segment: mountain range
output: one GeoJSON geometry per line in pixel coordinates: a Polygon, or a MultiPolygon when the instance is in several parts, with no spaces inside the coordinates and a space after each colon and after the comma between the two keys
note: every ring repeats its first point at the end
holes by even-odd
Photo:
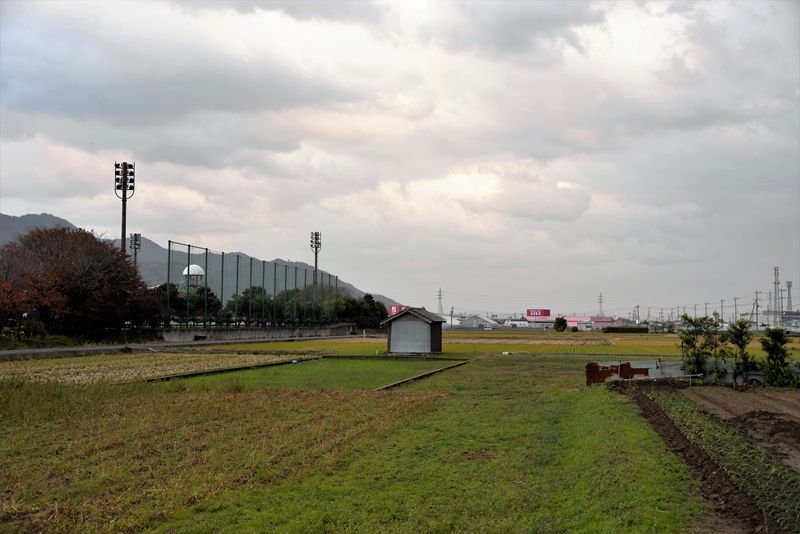
{"type": "MultiPolygon", "coordinates": [[[[254,286],[261,286],[263,281],[268,293],[273,294],[287,287],[295,287],[295,275],[300,288],[304,283],[311,285],[313,278],[313,266],[306,263],[280,259],[265,261],[252,257],[252,276],[251,269],[251,256],[240,252],[224,253],[224,270],[222,254],[208,252],[207,264],[204,250],[200,249],[188,259],[185,247],[178,250],[172,249],[168,259],[168,249],[142,235],[140,250],[137,255],[137,265],[143,280],[150,286],[160,285],[167,281],[168,263],[170,283],[180,283],[183,279],[183,271],[191,264],[195,264],[206,270],[208,287],[224,302],[237,292],[237,255],[238,259],[238,292],[242,291],[250,285],[251,275],[254,286]]],[[[0,247],[35,228],[77,227],[68,221],[50,214],[44,213],[19,216],[0,214],[0,247]]],[[[338,293],[360,299],[366,293],[352,284],[338,279],[338,293]]],[[[321,270],[317,273],[319,283],[326,286],[335,284],[334,275],[321,270]]],[[[383,295],[373,293],[374,298],[388,306],[400,304],[394,300],[383,295]]],[[[119,238],[112,242],[119,247],[119,238]]]]}

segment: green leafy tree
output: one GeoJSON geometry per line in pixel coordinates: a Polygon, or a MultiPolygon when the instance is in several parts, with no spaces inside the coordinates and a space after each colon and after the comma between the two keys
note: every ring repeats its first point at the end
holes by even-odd
{"type": "Polygon", "coordinates": [[[563,317],[557,317],[555,320],[554,325],[553,327],[555,331],[560,332],[561,332],[565,331],[568,325],[566,319],[563,317]]]}
{"type": "Polygon", "coordinates": [[[747,373],[754,369],[754,363],[750,354],[748,353],[747,348],[752,339],[752,333],[749,327],[749,321],[745,319],[740,319],[729,326],[728,331],[723,334],[723,341],[732,345],[734,349],[731,353],[734,360],[734,386],[739,373],[747,382],[747,373]]]}
{"type": "Polygon", "coordinates": [[[717,316],[710,317],[706,316],[697,318],[685,314],[681,316],[683,327],[679,335],[681,343],[681,351],[686,371],[690,374],[705,374],[706,364],[709,358],[714,358],[714,367],[712,371],[713,380],[717,381],[726,373],[725,369],[719,367],[719,361],[725,359],[725,353],[720,351],[721,343],[719,332],[719,325],[717,316]]]}
{"type": "Polygon", "coordinates": [[[761,345],[767,356],[764,368],[764,377],[766,385],[778,387],[797,387],[798,383],[798,377],[789,367],[787,359],[788,353],[785,347],[788,341],[785,331],[780,328],[765,329],[765,337],[760,339],[761,345]]]}

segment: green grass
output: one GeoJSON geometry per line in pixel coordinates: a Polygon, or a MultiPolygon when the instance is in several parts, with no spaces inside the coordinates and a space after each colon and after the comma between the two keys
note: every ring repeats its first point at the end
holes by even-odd
{"type": "Polygon", "coordinates": [[[477,355],[467,364],[389,393],[330,388],[379,385],[392,373],[416,374],[420,366],[438,367],[448,362],[321,360],[263,370],[270,388],[225,378],[198,388],[189,379],[160,383],[70,385],[0,380],[0,531],[84,531],[155,530],[165,532],[622,532],[687,532],[703,512],[687,470],[640,417],[634,404],[599,387],[584,388],[583,366],[593,358],[583,355],[477,355]]]}
{"type": "MultiPolygon", "coordinates": [[[[451,357],[475,357],[485,354],[498,354],[505,352],[542,354],[551,353],[578,355],[598,355],[596,359],[607,356],[624,356],[631,359],[658,356],[680,356],[680,342],[675,334],[633,334],[567,333],[515,332],[444,332],[443,345],[443,355],[451,357]]],[[[277,354],[304,354],[381,355],[387,351],[386,339],[367,338],[363,340],[354,338],[346,340],[305,340],[293,342],[272,342],[223,346],[215,347],[219,350],[257,350],[273,352],[277,354]]],[[[800,343],[795,341],[786,346],[792,360],[800,359],[800,343]]],[[[765,355],[756,339],[747,349],[757,358],[761,358],[765,355]]]]}
{"type": "Polygon", "coordinates": [[[451,363],[440,361],[356,360],[330,359],[328,360],[315,360],[251,370],[195,377],[185,380],[187,386],[235,388],[278,387],[294,387],[318,389],[372,389],[443,367],[451,363]]]}
{"type": "Polygon", "coordinates": [[[505,357],[478,360],[413,385],[407,391],[447,393],[417,416],[388,431],[377,432],[338,455],[325,458],[310,471],[269,486],[245,487],[220,495],[199,507],[183,510],[162,524],[159,531],[218,532],[254,531],[287,532],[461,532],[686,531],[701,508],[692,497],[694,486],[684,466],[674,457],[625,399],[602,388],[581,388],[580,367],[570,371],[534,357],[505,357]]]}

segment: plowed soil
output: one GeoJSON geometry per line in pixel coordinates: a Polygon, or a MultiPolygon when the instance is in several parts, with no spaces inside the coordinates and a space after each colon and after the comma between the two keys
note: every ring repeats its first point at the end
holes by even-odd
{"type": "Polygon", "coordinates": [[[734,483],[716,464],[707,453],[690,442],[656,403],[634,385],[620,384],[611,386],[626,395],[637,404],[642,415],[662,438],[673,452],[687,464],[697,480],[701,481],[701,493],[713,509],[715,516],[706,527],[709,531],[729,532],[776,533],[782,530],[742,491],[734,483]]]}
{"type": "Polygon", "coordinates": [[[705,411],[734,426],[753,440],[770,450],[787,465],[800,472],[800,390],[766,390],[759,388],[754,388],[743,391],[735,391],[728,387],[702,386],[685,389],[683,393],[695,402],[705,411]]]}

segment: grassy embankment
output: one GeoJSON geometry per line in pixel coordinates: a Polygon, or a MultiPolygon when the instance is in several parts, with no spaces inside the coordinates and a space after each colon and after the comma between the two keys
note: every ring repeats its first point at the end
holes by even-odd
{"type": "MultiPolygon", "coordinates": [[[[472,346],[447,354],[473,357],[471,363],[402,389],[384,393],[348,390],[292,388],[288,385],[320,386],[323,382],[302,383],[304,369],[327,380],[330,388],[373,382],[356,377],[341,360],[272,368],[271,388],[251,387],[240,380],[199,383],[62,385],[14,382],[0,383],[0,479],[5,482],[0,498],[0,527],[9,530],[113,530],[142,529],[204,531],[268,530],[309,532],[438,531],[525,532],[536,531],[687,531],[701,510],[685,467],[664,446],[628,401],[601,388],[583,388],[583,365],[592,358],[578,355],[496,355],[508,347],[491,343],[491,354],[481,354],[472,346]]],[[[352,354],[374,352],[371,346],[348,343],[352,354]]],[[[316,342],[292,343],[299,350],[316,342]]]]}

